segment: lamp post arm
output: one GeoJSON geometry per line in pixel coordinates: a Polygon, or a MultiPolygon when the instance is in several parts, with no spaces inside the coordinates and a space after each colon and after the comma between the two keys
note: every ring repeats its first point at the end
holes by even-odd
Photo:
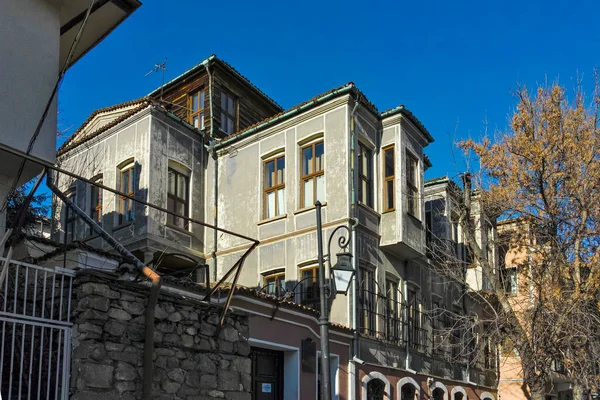
{"type": "Polygon", "coordinates": [[[341,235],[338,239],[338,246],[342,249],[346,249],[350,243],[351,231],[349,227],[345,225],[341,225],[336,227],[332,233],[329,238],[328,245],[328,253],[326,257],[328,264],[330,272],[331,270],[331,247],[332,241],[337,231],[342,229],[346,231],[347,235],[341,235]]]}

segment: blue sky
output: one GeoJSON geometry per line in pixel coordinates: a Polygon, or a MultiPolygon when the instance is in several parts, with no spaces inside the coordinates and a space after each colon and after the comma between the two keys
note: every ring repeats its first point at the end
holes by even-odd
{"type": "Polygon", "coordinates": [[[436,141],[425,149],[434,166],[425,173],[427,179],[443,175],[455,176],[466,167],[459,152],[453,156],[454,141],[470,137],[479,138],[484,132],[505,129],[515,104],[513,93],[519,83],[530,87],[559,78],[562,85],[572,88],[578,75],[583,75],[591,84],[593,68],[599,65],[600,33],[596,25],[600,1],[488,1],[356,2],[352,1],[252,2],[173,0],[144,0],[143,6],[101,43],[68,71],[59,95],[59,128],[74,130],[96,109],[143,96],[161,84],[160,74],[145,75],[155,63],[167,58],[166,80],[171,79],[213,53],[231,64],[256,85],[286,108],[352,80],[381,111],[403,103],[424,123],[436,141]]]}

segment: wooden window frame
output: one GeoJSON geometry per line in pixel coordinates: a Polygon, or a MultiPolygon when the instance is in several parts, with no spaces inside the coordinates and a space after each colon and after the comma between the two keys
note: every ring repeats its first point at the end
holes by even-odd
{"type": "Polygon", "coordinates": [[[220,128],[225,134],[229,135],[233,135],[238,131],[238,127],[239,123],[238,118],[239,113],[238,110],[238,98],[231,93],[225,90],[221,90],[221,115],[220,128]],[[233,102],[233,110],[234,114],[229,114],[227,105],[224,109],[222,106],[223,102],[223,96],[225,96],[233,102]],[[225,117],[225,119],[231,118],[233,122],[232,132],[227,132],[223,127],[223,114],[225,117]]]}
{"type": "Polygon", "coordinates": [[[205,116],[204,114],[206,106],[206,94],[204,88],[200,88],[198,91],[193,92],[188,95],[188,122],[197,129],[202,130],[205,128],[205,116]],[[194,112],[193,109],[194,103],[193,105],[195,95],[198,95],[198,105],[197,111],[194,112]],[[193,123],[193,119],[197,116],[199,119],[199,126],[195,127],[193,123]],[[204,107],[200,107],[202,103],[204,103],[204,107]]]}
{"type": "MultiPolygon", "coordinates": [[[[135,188],[134,182],[135,178],[135,164],[132,162],[119,169],[119,191],[129,196],[134,196],[135,188]],[[123,177],[125,174],[129,174],[129,186],[125,192],[123,185],[123,177]]],[[[118,225],[123,225],[135,221],[134,212],[134,202],[123,195],[119,195],[118,220],[118,225]],[[124,209],[123,209],[125,205],[128,205],[127,213],[124,213],[124,209]],[[125,217],[131,213],[131,217],[129,220],[125,217]]]]}
{"type": "MultiPolygon", "coordinates": [[[[275,279],[275,296],[281,296],[285,293],[280,293],[280,289],[284,289],[285,291],[285,287],[282,287],[280,283],[282,277],[285,284],[285,271],[276,271],[278,272],[273,272],[265,274],[263,277],[263,288],[266,288],[268,284],[267,280],[271,279],[275,279]]],[[[273,294],[268,292],[267,292],[269,294],[273,294]]]]}
{"type": "Polygon", "coordinates": [[[420,210],[421,212],[420,196],[420,192],[418,187],[419,183],[418,175],[419,163],[419,159],[411,151],[407,149],[406,152],[406,175],[407,197],[407,213],[417,219],[421,221],[420,210]],[[410,169],[409,166],[413,167],[412,166],[412,162],[414,162],[414,173],[412,177],[409,176],[410,169]],[[414,202],[414,210],[411,209],[411,195],[414,202]]]}
{"type": "Polygon", "coordinates": [[[313,302],[320,305],[320,294],[318,290],[319,272],[319,265],[310,265],[312,266],[303,267],[299,269],[300,275],[299,283],[301,283],[300,287],[302,291],[300,294],[300,303],[304,305],[307,302],[313,302]],[[307,298],[307,291],[304,291],[304,282],[308,282],[304,280],[303,276],[305,271],[311,271],[312,278],[310,281],[311,285],[313,285],[313,289],[316,289],[316,298],[307,298]]]}
{"type": "Polygon", "coordinates": [[[325,170],[325,156],[324,139],[318,140],[300,147],[300,208],[307,208],[313,206],[317,200],[317,178],[320,176],[324,176],[325,170]],[[309,148],[311,146],[313,155],[312,160],[312,167],[313,172],[305,175],[303,173],[303,167],[304,163],[303,154],[305,149],[309,148]],[[304,204],[304,182],[312,179],[313,185],[313,203],[309,205],[304,204]],[[323,164],[322,162],[323,169],[316,171],[316,146],[319,144],[323,144],[323,164]]]}
{"type": "Polygon", "coordinates": [[[387,146],[382,149],[383,157],[382,180],[383,178],[383,202],[382,206],[383,212],[390,212],[395,211],[396,199],[395,171],[396,157],[395,150],[395,146],[396,145],[392,144],[387,146]],[[386,155],[390,150],[393,157],[392,161],[394,172],[391,176],[386,176],[386,155]],[[388,207],[387,201],[388,197],[388,189],[387,189],[389,180],[392,184],[393,194],[391,207],[388,207]]]}
{"type": "MultiPolygon", "coordinates": [[[[92,184],[90,190],[90,217],[101,226],[103,221],[103,215],[102,211],[103,207],[103,190],[99,187],[92,184]],[[96,191],[95,196],[93,195],[96,191]]],[[[103,177],[99,176],[98,178],[94,179],[94,183],[99,184],[103,184],[103,177]]],[[[90,227],[90,236],[94,233],[90,227]]]]}
{"type": "Polygon", "coordinates": [[[364,162],[359,162],[358,174],[359,178],[359,184],[358,188],[359,192],[359,201],[363,204],[373,209],[374,208],[373,183],[373,170],[372,155],[373,153],[371,149],[362,143],[359,142],[359,160],[361,156],[362,157],[367,159],[367,171],[364,171],[363,168],[364,162]],[[366,195],[362,192],[363,183],[366,183],[367,192],[366,195]]]}
{"type": "MultiPolygon", "coordinates": [[[[285,189],[285,171],[286,167],[285,162],[285,154],[281,154],[276,156],[275,156],[268,159],[263,162],[263,214],[263,219],[274,218],[285,214],[285,212],[278,214],[277,212],[279,208],[277,192],[281,189],[285,189]],[[267,169],[266,167],[269,162],[274,162],[274,170],[276,176],[277,168],[277,162],[282,158],[284,162],[283,175],[283,179],[281,184],[274,184],[274,186],[267,187],[267,169]],[[267,201],[268,193],[275,192],[275,215],[267,218],[267,212],[268,206],[267,201]]],[[[286,199],[284,195],[284,207],[286,199]]],[[[276,179],[273,181],[276,182],[276,179]]]]}
{"type": "MultiPolygon", "coordinates": [[[[167,177],[167,199],[171,199],[174,203],[174,209],[168,211],[176,212],[178,204],[182,203],[184,206],[184,212],[183,217],[189,218],[190,194],[190,176],[176,169],[177,168],[168,167],[168,173],[171,172],[175,175],[175,193],[170,193],[169,183],[167,177]],[[178,191],[178,175],[184,178],[186,183],[185,198],[182,198],[177,195],[178,191]]],[[[168,214],[167,217],[167,226],[180,230],[189,231],[190,223],[189,225],[189,220],[168,214]],[[176,222],[180,219],[183,220],[183,227],[179,226],[176,222]],[[172,217],[173,221],[169,221],[172,217]]],[[[169,208],[168,201],[167,202],[167,209],[169,208]]]]}

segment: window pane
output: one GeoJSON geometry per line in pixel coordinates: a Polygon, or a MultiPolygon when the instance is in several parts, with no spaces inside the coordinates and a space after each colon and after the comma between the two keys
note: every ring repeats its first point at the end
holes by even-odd
{"type": "Polygon", "coordinates": [[[234,105],[235,105],[233,98],[228,96],[227,99],[228,104],[227,111],[231,116],[235,115],[234,105]]]}
{"type": "Polygon", "coordinates": [[[205,96],[204,91],[201,91],[200,94],[200,107],[198,108],[203,109],[205,106],[205,96]]]}
{"type": "MultiPolygon", "coordinates": [[[[172,197],[168,197],[167,202],[167,210],[173,212],[175,212],[175,201],[172,197]]],[[[169,215],[170,217],[170,214],[169,215]]]]}
{"type": "Polygon", "coordinates": [[[314,203],[314,186],[313,179],[309,179],[304,181],[304,192],[303,207],[308,207],[313,205],[314,203]]]}
{"type": "Polygon", "coordinates": [[[316,200],[323,202],[325,201],[325,194],[324,179],[324,175],[321,175],[316,177],[317,192],[317,196],[316,200]]]}
{"type": "Polygon", "coordinates": [[[392,180],[388,180],[390,181],[386,181],[386,200],[385,208],[388,209],[394,208],[394,194],[395,196],[394,189],[394,181],[392,180]]]}
{"type": "Polygon", "coordinates": [[[176,179],[175,172],[172,170],[168,170],[168,193],[174,195],[176,190],[176,179]]]}
{"type": "Polygon", "coordinates": [[[121,179],[121,191],[125,193],[129,193],[129,170],[122,172],[121,179]]]}
{"type": "Polygon", "coordinates": [[[266,218],[271,218],[275,216],[275,192],[271,192],[266,194],[267,199],[266,197],[266,218]]]}
{"type": "MultiPolygon", "coordinates": [[[[358,191],[357,196],[358,194],[358,200],[364,203],[365,202],[363,196],[364,192],[363,187],[363,185],[361,182],[358,186],[358,191]]],[[[362,178],[361,181],[362,182],[362,178]]]]}
{"type": "Polygon", "coordinates": [[[197,93],[192,96],[192,112],[197,112],[198,110],[198,93],[197,93]]]}
{"type": "Polygon", "coordinates": [[[187,200],[187,181],[186,177],[178,173],[177,177],[178,181],[177,182],[177,196],[181,199],[187,200]]]}
{"type": "Polygon", "coordinates": [[[221,129],[225,132],[227,132],[227,118],[225,113],[223,111],[221,114],[221,129]]]}
{"type": "Polygon", "coordinates": [[[230,118],[228,118],[227,121],[227,128],[226,132],[229,134],[232,134],[234,131],[233,125],[234,127],[233,120],[230,118]]]}
{"type": "Polygon", "coordinates": [[[276,181],[278,185],[283,184],[285,181],[285,157],[280,157],[282,158],[277,159],[277,177],[276,181]]]}
{"type": "Polygon", "coordinates": [[[281,215],[285,214],[286,210],[285,205],[285,188],[277,190],[277,207],[278,205],[277,215],[281,215]]]}
{"type": "Polygon", "coordinates": [[[205,125],[204,124],[204,113],[200,113],[199,116],[198,115],[200,121],[199,126],[200,129],[204,129],[205,125]]]}
{"type": "Polygon", "coordinates": [[[368,205],[369,202],[368,197],[368,183],[367,181],[363,179],[360,184],[359,189],[359,197],[362,202],[368,205]]]}
{"type": "Polygon", "coordinates": [[[390,148],[392,149],[385,150],[385,177],[389,177],[394,176],[394,148],[390,148]]]}
{"type": "Polygon", "coordinates": [[[322,142],[315,144],[315,151],[316,163],[315,172],[320,171],[324,169],[323,160],[324,150],[324,146],[323,142],[322,142]]]}
{"type": "Polygon", "coordinates": [[[275,164],[274,166],[274,161],[270,161],[265,164],[265,188],[269,188],[273,186],[274,185],[273,181],[274,171],[275,164]]]}
{"type": "Polygon", "coordinates": [[[227,109],[227,96],[225,93],[221,93],[221,109],[222,113],[225,113],[227,109]]]}
{"type": "Polygon", "coordinates": [[[200,127],[199,123],[199,119],[198,116],[193,116],[192,119],[192,126],[196,127],[194,128],[198,128],[200,127]]]}
{"type": "Polygon", "coordinates": [[[313,172],[312,167],[313,169],[312,158],[313,156],[312,151],[312,147],[307,147],[302,150],[302,176],[307,175],[312,173],[313,172]]]}

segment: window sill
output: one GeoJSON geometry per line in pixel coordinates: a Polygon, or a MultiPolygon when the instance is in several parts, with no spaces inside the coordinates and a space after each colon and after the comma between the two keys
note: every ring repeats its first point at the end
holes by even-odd
{"type": "Polygon", "coordinates": [[[396,210],[395,208],[391,208],[391,209],[386,210],[381,213],[383,216],[383,214],[387,214],[395,212],[396,210]]]}
{"type": "Polygon", "coordinates": [[[113,232],[116,231],[118,231],[129,227],[133,225],[134,225],[135,222],[133,221],[129,221],[118,225],[113,228],[113,232]]]}
{"type": "Polygon", "coordinates": [[[422,222],[419,218],[415,216],[411,213],[407,212],[407,214],[412,220],[413,218],[413,221],[419,224],[422,224],[422,222]]]}
{"type": "Polygon", "coordinates": [[[281,220],[287,218],[288,214],[286,213],[287,214],[282,214],[277,216],[261,220],[257,222],[258,227],[259,226],[273,222],[281,220]]]}
{"type": "MultiPolygon", "coordinates": [[[[300,209],[294,211],[293,214],[296,215],[308,212],[316,209],[316,206],[312,205],[314,206],[311,206],[300,209]]],[[[323,207],[327,206],[327,202],[323,202],[322,204],[322,208],[323,207]]]]}
{"type": "Polygon", "coordinates": [[[174,225],[166,223],[165,226],[170,229],[181,233],[186,234],[191,236],[192,234],[190,231],[183,228],[178,227],[174,225]]]}
{"type": "Polygon", "coordinates": [[[361,208],[380,219],[381,215],[381,214],[373,209],[373,208],[359,201],[358,203],[361,208]]]}

